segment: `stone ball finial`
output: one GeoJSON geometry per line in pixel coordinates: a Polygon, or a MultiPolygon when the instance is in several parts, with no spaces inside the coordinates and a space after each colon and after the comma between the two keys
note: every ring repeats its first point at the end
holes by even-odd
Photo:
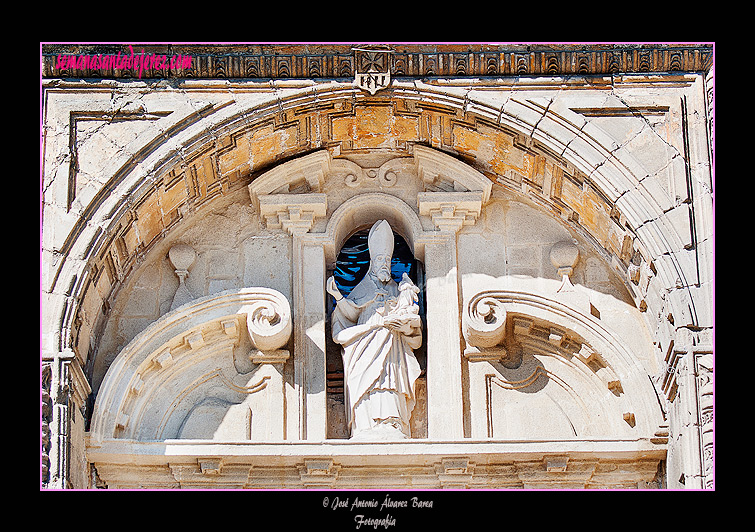
{"type": "Polygon", "coordinates": [[[561,241],[553,245],[550,254],[550,259],[552,264],[557,268],[559,275],[571,275],[573,269],[576,265],[579,258],[579,251],[576,245],[571,241],[561,241]]]}
{"type": "Polygon", "coordinates": [[[557,268],[557,274],[562,278],[562,283],[557,292],[571,292],[573,289],[570,279],[573,269],[576,265],[579,258],[579,249],[573,241],[560,241],[553,245],[551,249],[550,256],[551,263],[557,268]]]}
{"type": "Polygon", "coordinates": [[[179,279],[179,286],[174,296],[171,306],[171,311],[192,300],[194,297],[190,290],[186,287],[185,280],[188,275],[188,269],[192,266],[196,259],[196,252],[191,246],[184,244],[176,244],[168,251],[168,257],[175,270],[175,272],[179,279]]]}
{"type": "Polygon", "coordinates": [[[184,244],[175,244],[169,251],[168,255],[172,264],[177,271],[187,271],[193,264],[196,259],[196,252],[191,246],[184,244]]]}

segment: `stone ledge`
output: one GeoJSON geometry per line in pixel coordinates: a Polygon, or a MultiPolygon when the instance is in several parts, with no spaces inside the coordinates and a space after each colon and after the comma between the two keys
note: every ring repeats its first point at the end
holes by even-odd
{"type": "Polygon", "coordinates": [[[328,456],[342,463],[349,463],[390,460],[390,463],[434,463],[439,457],[474,456],[476,461],[495,461],[528,460],[549,455],[566,455],[578,457],[628,459],[643,458],[665,458],[666,446],[652,443],[650,439],[642,438],[633,440],[589,439],[506,441],[495,440],[433,441],[418,439],[395,442],[352,442],[347,440],[258,442],[229,442],[194,440],[169,440],[157,442],[112,439],[97,443],[89,442],[87,454],[90,462],[107,461],[121,461],[125,463],[171,461],[201,457],[222,456],[224,461],[292,465],[306,458],[328,456]]]}
{"type": "Polygon", "coordinates": [[[139,442],[131,440],[110,440],[88,445],[88,460],[95,468],[100,479],[111,488],[219,488],[294,489],[309,488],[348,489],[370,487],[385,489],[468,489],[522,488],[527,489],[570,488],[635,488],[657,485],[658,466],[666,457],[666,446],[654,444],[648,439],[624,440],[575,440],[552,441],[439,441],[417,440],[378,443],[341,441],[223,442],[191,440],[168,440],[161,442],[139,442]]]}

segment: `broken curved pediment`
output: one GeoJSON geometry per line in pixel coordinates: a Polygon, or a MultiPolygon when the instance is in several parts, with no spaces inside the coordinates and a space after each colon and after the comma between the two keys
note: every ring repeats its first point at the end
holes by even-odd
{"type": "Polygon", "coordinates": [[[293,329],[289,301],[277,291],[265,288],[243,288],[200,298],[166,314],[133,339],[116,358],[105,377],[96,400],[91,432],[94,442],[112,438],[153,441],[184,437],[240,440],[282,438],[283,405],[282,376],[276,367],[289,358],[287,347],[293,329]],[[256,412],[255,425],[251,420],[256,412]]]}
{"type": "Polygon", "coordinates": [[[463,327],[466,344],[464,355],[470,363],[470,390],[473,434],[498,439],[552,439],[596,437],[606,438],[621,437],[651,438],[663,420],[654,389],[648,375],[623,342],[597,320],[558,301],[534,294],[514,291],[492,290],[477,293],[464,304],[463,327]]]}

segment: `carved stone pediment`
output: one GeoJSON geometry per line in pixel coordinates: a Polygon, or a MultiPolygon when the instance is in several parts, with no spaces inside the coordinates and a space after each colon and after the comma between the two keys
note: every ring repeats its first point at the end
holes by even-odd
{"type": "Polygon", "coordinates": [[[287,299],[275,290],[263,288],[243,288],[200,298],[166,314],[134,338],[121,352],[111,366],[102,383],[93,415],[91,432],[93,441],[113,438],[149,441],[186,437],[249,439],[281,439],[284,419],[282,377],[272,366],[285,362],[289,356],[287,346],[292,330],[291,310],[287,299]],[[261,393],[269,395],[261,404],[257,396],[261,393]]]}
{"type": "Polygon", "coordinates": [[[464,356],[470,363],[470,394],[476,397],[475,388],[484,390],[485,404],[472,405],[472,411],[486,411],[485,419],[480,418],[473,429],[488,437],[501,438],[540,438],[630,435],[652,438],[662,420],[662,413],[652,399],[655,395],[649,376],[617,336],[602,326],[598,320],[554,299],[523,292],[490,290],[477,293],[466,301],[463,310],[463,333],[466,345],[464,356]]]}
{"type": "Polygon", "coordinates": [[[330,170],[331,156],[327,150],[320,150],[281,164],[255,178],[248,187],[252,204],[256,208],[260,207],[259,198],[268,195],[284,194],[317,193],[321,192],[322,186],[330,170]]]}
{"type": "Polygon", "coordinates": [[[418,175],[424,184],[425,192],[480,192],[483,206],[489,201],[492,190],[493,183],[482,174],[470,166],[440,151],[420,145],[415,145],[413,152],[418,175]]]}

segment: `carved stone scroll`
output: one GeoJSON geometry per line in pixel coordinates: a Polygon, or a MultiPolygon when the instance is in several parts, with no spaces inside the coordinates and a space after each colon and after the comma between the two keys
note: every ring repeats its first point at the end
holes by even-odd
{"type": "MultiPolygon", "coordinates": [[[[231,414],[244,416],[243,398],[262,390],[270,396],[262,412],[266,427],[261,438],[283,438],[284,415],[282,374],[274,367],[289,358],[287,347],[292,331],[291,309],[287,298],[275,290],[264,288],[242,288],[199,298],[161,317],[133,339],[116,358],[104,378],[95,405],[91,427],[92,440],[96,442],[113,438],[144,440],[158,440],[177,437],[186,432],[186,421],[197,407],[220,412],[220,404],[231,414]],[[246,365],[237,365],[238,356],[244,357],[248,355],[246,365]]],[[[262,408],[259,400],[255,399],[254,408],[262,408]]]]}
{"type": "Polygon", "coordinates": [[[506,350],[503,346],[506,324],[506,310],[500,301],[493,297],[483,296],[475,297],[466,305],[462,320],[462,330],[467,346],[464,352],[464,356],[471,361],[488,360],[498,360],[506,356],[506,350]]]}
{"type": "Polygon", "coordinates": [[[257,298],[240,309],[239,313],[246,314],[246,322],[249,335],[257,349],[264,352],[270,352],[278,350],[287,342],[292,330],[292,324],[290,308],[285,297],[271,290],[259,293],[257,298]]]}
{"type": "Polygon", "coordinates": [[[634,434],[652,438],[662,418],[651,382],[641,364],[619,338],[591,316],[559,300],[530,293],[501,290],[484,290],[465,300],[462,316],[463,332],[466,344],[464,355],[469,363],[468,369],[471,404],[470,430],[472,437],[512,438],[567,437],[594,435],[605,437],[634,434]]]}

